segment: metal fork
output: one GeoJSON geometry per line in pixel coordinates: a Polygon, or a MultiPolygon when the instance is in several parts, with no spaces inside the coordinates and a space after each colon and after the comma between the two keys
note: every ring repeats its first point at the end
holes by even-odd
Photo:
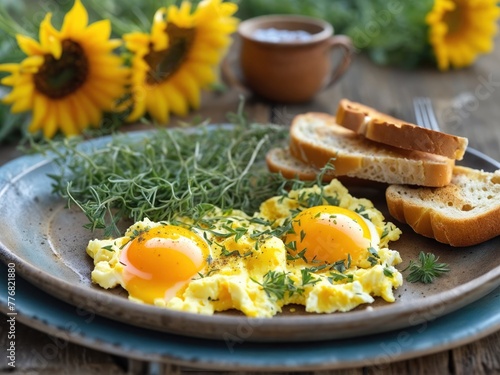
{"type": "MultiPolygon", "coordinates": [[[[436,131],[440,131],[440,127],[434,112],[431,99],[427,97],[417,97],[413,99],[414,112],[415,110],[416,123],[421,126],[436,131]]],[[[493,165],[498,169],[500,168],[500,163],[491,157],[474,148],[467,147],[467,153],[471,154],[493,165]]]]}

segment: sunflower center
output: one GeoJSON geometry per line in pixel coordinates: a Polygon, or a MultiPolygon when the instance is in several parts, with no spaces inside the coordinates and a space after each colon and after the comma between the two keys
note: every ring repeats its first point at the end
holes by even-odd
{"type": "Polygon", "coordinates": [[[62,55],[58,60],[51,54],[44,55],[44,62],[37,73],[34,76],[34,83],[37,90],[47,96],[54,99],[65,97],[79,89],[86,81],[89,71],[88,66],[89,66],[87,58],[80,44],[66,38],[62,43],[62,55]]]}
{"type": "Polygon", "coordinates": [[[445,22],[448,27],[448,34],[454,34],[459,31],[463,23],[463,14],[462,10],[460,6],[457,6],[454,10],[445,13],[443,17],[444,22],[445,22]]]}
{"type": "Polygon", "coordinates": [[[195,29],[191,28],[181,28],[171,23],[169,23],[165,31],[169,37],[169,46],[167,49],[156,51],[151,50],[145,57],[146,62],[150,68],[147,75],[147,83],[152,85],[160,83],[165,81],[180,67],[187,56],[193,42],[195,34],[195,29]]]}

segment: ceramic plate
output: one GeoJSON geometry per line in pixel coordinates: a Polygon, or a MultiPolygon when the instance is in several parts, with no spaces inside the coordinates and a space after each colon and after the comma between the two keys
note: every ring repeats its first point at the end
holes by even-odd
{"type": "MultiPolygon", "coordinates": [[[[395,292],[397,299],[393,304],[378,300],[368,307],[364,306],[347,313],[321,314],[309,314],[299,311],[287,311],[271,319],[250,319],[232,312],[206,316],[168,310],[129,301],[126,292],[118,288],[111,291],[104,290],[92,284],[90,278],[93,263],[85,251],[88,240],[99,237],[101,233],[89,233],[83,226],[87,220],[81,212],[65,209],[65,202],[51,193],[51,181],[46,175],[57,170],[52,160],[37,155],[21,157],[0,168],[0,211],[2,215],[0,226],[0,255],[5,263],[14,262],[19,274],[47,292],[73,305],[119,321],[150,329],[196,337],[215,339],[226,339],[230,337],[247,341],[311,341],[355,337],[413,326],[448,313],[474,302],[500,285],[500,259],[498,255],[500,237],[476,246],[464,248],[453,248],[415,234],[408,226],[397,224],[404,231],[401,239],[390,246],[401,253],[404,261],[399,267],[404,270],[410,259],[416,259],[420,251],[432,252],[450,265],[451,271],[431,285],[406,283],[395,292]]],[[[352,188],[353,195],[370,198],[390,221],[382,190],[352,188]]],[[[469,153],[464,160],[467,165],[492,171],[496,166],[479,155],[469,153]]],[[[92,143],[99,147],[109,142],[110,138],[102,138],[92,143]]]]}
{"type": "MultiPolygon", "coordinates": [[[[186,337],[132,326],[102,317],[63,302],[45,293],[24,280],[18,275],[16,279],[16,320],[57,337],[53,342],[62,351],[69,341],[102,351],[143,361],[162,362],[186,366],[188,371],[193,368],[218,370],[279,371],[307,371],[372,366],[382,369],[392,362],[419,357],[456,347],[477,340],[500,329],[500,287],[481,299],[444,317],[429,321],[423,321],[401,330],[356,338],[310,342],[306,345],[294,343],[253,343],[241,338],[230,337],[219,341],[186,337]]],[[[7,293],[0,293],[0,311],[7,307],[7,293]]],[[[7,267],[0,263],[0,279],[7,280],[7,267]]]]}

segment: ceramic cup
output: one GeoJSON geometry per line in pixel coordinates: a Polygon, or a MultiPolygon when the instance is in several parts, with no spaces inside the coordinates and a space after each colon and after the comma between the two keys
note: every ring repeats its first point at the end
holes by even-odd
{"type": "Polygon", "coordinates": [[[244,21],[239,25],[238,32],[241,41],[240,60],[241,71],[243,76],[243,84],[255,93],[269,100],[284,103],[297,103],[309,101],[321,90],[331,86],[342,76],[350,65],[353,49],[351,39],[344,35],[333,35],[333,28],[331,24],[320,19],[297,15],[270,15],[252,18],[244,21]],[[343,53],[342,59],[333,67],[331,50],[340,49],[343,53]]]}

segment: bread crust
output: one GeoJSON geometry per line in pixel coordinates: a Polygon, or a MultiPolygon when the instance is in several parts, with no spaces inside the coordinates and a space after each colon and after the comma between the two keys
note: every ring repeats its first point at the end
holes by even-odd
{"type": "MultiPolygon", "coordinates": [[[[276,173],[281,173],[286,179],[297,179],[305,181],[312,181],[316,180],[321,170],[305,163],[293,157],[290,153],[289,149],[285,148],[273,148],[266,155],[266,161],[269,171],[276,173]]],[[[329,182],[334,179],[338,179],[344,186],[351,186],[373,188],[381,190],[385,190],[388,184],[346,176],[339,176],[334,173],[334,171],[328,171],[323,174],[322,182],[329,182]]]]}
{"type": "Polygon", "coordinates": [[[411,151],[379,144],[354,133],[336,124],[335,117],[322,113],[306,113],[295,117],[291,125],[289,150],[292,156],[307,164],[312,165],[317,168],[321,168],[331,161],[334,166],[336,175],[343,175],[392,184],[413,184],[425,186],[444,186],[450,182],[454,164],[454,160],[447,158],[417,151],[411,151]]]}
{"type": "Polygon", "coordinates": [[[337,113],[337,123],[371,140],[385,144],[409,150],[414,150],[431,153],[444,156],[458,160],[462,159],[468,144],[468,139],[466,138],[424,128],[404,121],[385,114],[363,104],[352,102],[346,99],[342,99],[339,103],[337,113]]]}
{"type": "Polygon", "coordinates": [[[394,185],[388,187],[386,191],[386,199],[389,212],[398,221],[406,223],[417,233],[455,247],[464,247],[478,244],[500,235],[500,170],[495,173],[490,173],[465,167],[455,166],[451,183],[447,186],[435,189],[425,188],[413,188],[408,186],[394,185]],[[482,199],[474,199],[477,194],[482,199]]]}
{"type": "MultiPolygon", "coordinates": [[[[295,178],[306,181],[312,181],[316,179],[320,172],[320,169],[302,162],[291,155],[288,149],[282,148],[273,148],[266,155],[266,163],[270,171],[276,173],[281,173],[286,179],[295,179],[295,178]]],[[[335,178],[335,174],[329,171],[324,174],[322,181],[328,182],[335,178]]]]}

